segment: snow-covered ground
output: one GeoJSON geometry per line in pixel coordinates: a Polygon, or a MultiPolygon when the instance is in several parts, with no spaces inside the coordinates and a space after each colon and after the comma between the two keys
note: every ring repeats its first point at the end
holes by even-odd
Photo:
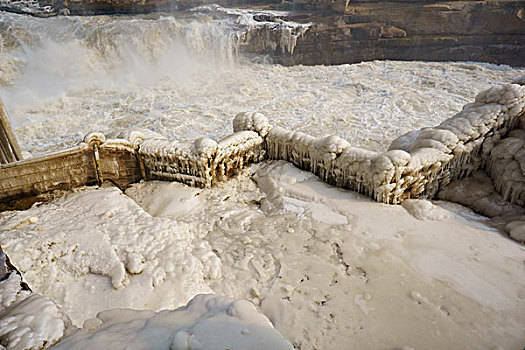
{"type": "Polygon", "coordinates": [[[417,349],[460,348],[467,343],[474,348],[519,348],[525,338],[523,327],[525,323],[525,248],[484,225],[484,219],[459,206],[445,202],[412,201],[404,207],[380,204],[359,195],[327,185],[311,174],[284,162],[268,162],[253,167],[237,178],[210,189],[197,189],[176,183],[151,182],[134,185],[123,194],[116,188],[85,189],[23,212],[1,214],[3,229],[0,243],[34,291],[49,297],[79,326],[102,310],[116,308],[159,310],[183,305],[198,293],[212,293],[251,301],[296,348],[307,349],[347,348],[368,349],[412,347],[417,349]]]}
{"type": "MultiPolygon", "coordinates": [[[[287,346],[267,321],[248,304],[226,298],[249,300],[296,349],[520,349],[525,342],[525,248],[484,224],[487,219],[449,202],[408,201],[402,206],[382,205],[355,193],[327,185],[313,175],[284,162],[265,162],[248,168],[244,173],[211,189],[196,189],[176,183],[151,182],[134,185],[124,193],[113,187],[81,189],[23,212],[0,213],[0,244],[34,292],[33,297],[16,288],[16,276],[1,282],[0,345],[19,339],[43,340],[31,334],[47,335],[50,341],[75,330],[67,321],[84,328],[58,347],[125,348],[154,347],[175,349],[215,343],[207,327],[214,324],[229,346],[245,348],[245,340],[262,344],[259,336],[287,346]],[[154,312],[183,306],[201,293],[222,295],[196,298],[185,310],[154,312]],[[101,311],[118,308],[150,311],[101,311]],[[29,311],[42,309],[39,318],[29,311]]],[[[115,133],[130,127],[149,128],[171,139],[218,138],[231,133],[231,120],[238,111],[262,111],[272,124],[317,135],[338,134],[355,146],[384,150],[393,138],[410,130],[437,124],[452,115],[484,88],[509,82],[525,70],[477,63],[374,62],[328,67],[285,67],[236,59],[231,22],[210,19],[206,13],[188,18],[135,16],[66,17],[43,19],[0,13],[0,95],[5,101],[22,148],[37,155],[78,143],[88,131],[115,133]]]]}
{"type": "MultiPolygon", "coordinates": [[[[46,297],[21,288],[21,276],[14,271],[3,271],[8,276],[0,282],[1,303],[0,308],[0,348],[17,350],[49,348],[54,345],[53,349],[129,349],[140,350],[158,349],[185,350],[200,349],[204,350],[221,349],[241,350],[246,349],[269,349],[292,350],[292,345],[276,331],[268,318],[258,312],[250,302],[211,295],[198,294],[186,306],[173,310],[164,310],[158,313],[146,310],[118,309],[106,310],[97,314],[95,318],[86,319],[81,330],[71,324],[70,319],[54,303],[46,297]]],[[[0,266],[3,270],[7,268],[4,260],[0,266]]],[[[3,252],[0,257],[5,257],[3,252]]]]}

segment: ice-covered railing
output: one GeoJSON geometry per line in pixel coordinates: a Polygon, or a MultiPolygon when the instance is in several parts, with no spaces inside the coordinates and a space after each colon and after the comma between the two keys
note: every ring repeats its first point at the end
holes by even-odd
{"type": "MultiPolygon", "coordinates": [[[[373,197],[377,200],[389,203],[397,203],[401,201],[403,196],[403,184],[405,180],[401,178],[404,171],[410,167],[411,156],[408,152],[397,150],[382,153],[370,151],[350,146],[348,142],[336,136],[317,138],[305,134],[301,132],[292,132],[279,127],[272,127],[263,115],[258,113],[242,113],[237,115],[234,121],[234,130],[252,130],[258,132],[265,140],[265,146],[268,158],[286,160],[303,169],[311,171],[325,181],[336,186],[350,189],[373,197]]],[[[411,166],[417,166],[413,161],[411,166]]]]}
{"type": "Polygon", "coordinates": [[[249,163],[264,160],[263,138],[255,132],[245,131],[234,133],[217,142],[207,138],[201,138],[191,142],[170,141],[155,133],[146,131],[131,131],[119,134],[116,138],[107,139],[103,133],[92,133],[87,135],[79,146],[50,154],[0,166],[0,201],[3,205],[0,209],[17,208],[25,207],[36,200],[44,200],[48,198],[38,196],[59,190],[69,190],[79,186],[101,184],[107,181],[111,182],[122,188],[141,180],[158,180],[177,181],[199,187],[208,187],[235,174],[249,163]],[[32,202],[21,204],[19,200],[29,197],[35,198],[32,202]]]}
{"type": "Polygon", "coordinates": [[[182,142],[154,139],[146,139],[138,145],[138,154],[141,163],[145,170],[145,179],[173,180],[199,187],[208,187],[217,181],[221,181],[237,173],[248,163],[261,161],[264,157],[263,140],[257,133],[250,131],[241,131],[228,136],[218,142],[208,138],[201,138],[191,142],[182,142]]]}
{"type": "Polygon", "coordinates": [[[95,154],[98,177],[100,182],[109,177],[112,182],[122,182],[126,185],[135,181],[137,176],[145,180],[161,180],[176,181],[197,187],[208,187],[218,181],[222,181],[240,171],[246,164],[260,161],[264,158],[263,139],[254,131],[243,131],[234,133],[218,141],[207,138],[200,138],[192,142],[184,141],[171,141],[153,132],[145,131],[129,131],[119,134],[118,138],[106,140],[104,135],[100,133],[93,133],[86,136],[85,142],[93,145],[95,154]],[[120,157],[115,157],[115,152],[120,153],[120,157]],[[129,162],[122,165],[122,161],[129,162]],[[119,162],[114,159],[119,158],[119,162]]]}
{"type": "MultiPolygon", "coordinates": [[[[413,142],[407,142],[402,137],[394,141],[389,149],[403,149],[410,152],[412,156],[420,152],[431,152],[436,158],[435,171],[425,171],[427,185],[426,183],[423,194],[432,198],[438,190],[452,181],[469,175],[475,170],[486,167],[490,152],[496,143],[518,125],[520,118],[524,114],[525,98],[525,87],[522,80],[519,79],[502,87],[495,87],[479,93],[476,97],[475,102],[466,105],[461,112],[434,128],[422,129],[413,142]]],[[[423,159],[421,164],[430,165],[431,161],[423,159]]]]}
{"type": "Polygon", "coordinates": [[[408,133],[395,140],[387,152],[374,152],[354,147],[344,140],[335,136],[316,138],[302,133],[271,126],[261,113],[238,113],[233,122],[234,133],[219,141],[203,138],[190,142],[170,141],[154,133],[132,131],[107,140],[104,134],[90,133],[79,147],[57,153],[0,166],[0,201],[10,200],[21,196],[36,195],[59,189],[66,189],[109,180],[122,187],[141,180],[173,180],[200,187],[210,186],[235,174],[249,163],[261,161],[265,158],[286,160],[301,168],[312,172],[328,183],[362,193],[384,203],[397,204],[408,198],[434,197],[439,190],[454,180],[467,176],[477,169],[486,169],[504,198],[521,205],[525,202],[525,133],[515,129],[525,118],[525,78],[501,87],[492,88],[478,94],[474,102],[465,106],[461,112],[437,126],[408,133]]]}
{"type": "MultiPolygon", "coordinates": [[[[469,175],[475,170],[485,167],[489,154],[495,143],[514,129],[525,112],[525,79],[517,79],[511,84],[486,90],[478,95],[473,103],[466,105],[461,112],[437,126],[409,133],[395,140],[387,152],[373,152],[350,146],[345,140],[335,136],[316,138],[300,132],[291,132],[279,127],[272,127],[263,115],[255,113],[242,113],[236,116],[234,123],[234,131],[251,130],[259,133],[265,140],[265,147],[269,158],[289,161],[301,168],[312,172],[325,181],[340,187],[348,188],[370,196],[381,202],[395,204],[409,198],[432,197],[443,187],[452,181],[469,175]]],[[[520,193],[525,186],[517,182],[511,185],[501,184],[501,188],[509,187],[519,189],[520,193]]],[[[509,199],[516,200],[523,197],[519,194],[513,194],[509,199]]],[[[515,191],[506,189],[506,193],[515,191]]],[[[519,147],[523,147],[523,143],[519,143],[519,147]]]]}

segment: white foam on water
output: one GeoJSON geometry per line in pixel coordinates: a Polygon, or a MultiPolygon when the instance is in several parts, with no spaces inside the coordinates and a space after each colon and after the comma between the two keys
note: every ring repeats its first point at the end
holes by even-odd
{"type": "Polygon", "coordinates": [[[76,144],[84,134],[96,130],[108,133],[130,127],[149,128],[171,139],[191,139],[203,136],[218,138],[229,134],[232,117],[240,111],[262,111],[276,125],[316,135],[336,134],[348,140],[352,145],[377,150],[386,148],[391,140],[407,131],[437,124],[457,112],[480,91],[492,86],[508,82],[518,75],[525,73],[525,69],[479,63],[369,62],[354,65],[301,67],[288,67],[256,63],[237,58],[238,37],[244,27],[235,21],[245,15],[220,20],[205,12],[197,12],[188,17],[163,16],[151,18],[146,16],[118,17],[62,17],[49,19],[27,18],[5,13],[0,14],[0,24],[11,29],[2,33],[3,48],[0,52],[4,83],[0,88],[0,95],[5,101],[22,148],[33,153],[43,153],[76,144]]]}

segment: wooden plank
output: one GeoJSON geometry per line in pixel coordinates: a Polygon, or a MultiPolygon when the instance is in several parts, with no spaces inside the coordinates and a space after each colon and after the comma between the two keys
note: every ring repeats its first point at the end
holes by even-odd
{"type": "Polygon", "coordinates": [[[18,180],[20,181],[15,181],[11,179],[11,189],[16,189],[41,183],[46,183],[54,181],[56,179],[69,176],[73,179],[71,182],[76,182],[78,177],[80,179],[89,178],[89,173],[84,167],[80,167],[76,169],[72,168],[64,168],[59,171],[52,173],[40,173],[25,175],[18,180]]]}
{"type": "Polygon", "coordinates": [[[31,158],[20,162],[13,163],[8,165],[0,166],[0,178],[4,179],[11,178],[15,178],[26,175],[35,174],[41,172],[51,172],[66,167],[74,167],[82,164],[83,166],[92,159],[89,150],[76,149],[75,152],[61,153],[57,153],[40,157],[31,158]]]}
{"type": "Polygon", "coordinates": [[[9,163],[9,157],[7,151],[8,151],[7,146],[2,141],[0,144],[0,164],[5,164],[9,163]]]}
{"type": "MultiPolygon", "coordinates": [[[[55,171],[60,171],[60,169],[68,167],[84,166],[89,159],[90,158],[80,158],[78,159],[74,159],[74,161],[62,161],[59,159],[53,161],[53,167],[39,166],[26,165],[22,165],[18,168],[12,168],[7,171],[0,171],[3,179],[15,178],[42,173],[51,173],[55,171]]],[[[48,162],[51,163],[51,161],[48,162]]]]}
{"type": "Polygon", "coordinates": [[[96,180],[95,171],[92,165],[92,157],[89,148],[78,147],[76,148],[44,156],[8,164],[0,167],[0,198],[2,201],[11,200],[28,196],[36,196],[57,190],[67,190],[84,185],[93,184],[96,180]]]}
{"type": "Polygon", "coordinates": [[[6,134],[4,129],[3,127],[4,123],[0,123],[0,149],[2,154],[0,159],[2,163],[11,163],[17,160],[13,153],[6,134]]]}

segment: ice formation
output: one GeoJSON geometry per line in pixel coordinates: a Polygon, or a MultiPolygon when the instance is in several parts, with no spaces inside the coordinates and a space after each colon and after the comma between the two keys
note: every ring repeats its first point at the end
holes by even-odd
{"type": "MultiPolygon", "coordinates": [[[[47,286],[37,291],[51,297],[61,308],[66,304],[71,292],[54,288],[55,283],[77,281],[79,290],[84,294],[84,303],[76,306],[75,310],[65,309],[73,322],[77,323],[94,309],[103,310],[112,307],[156,308],[181,306],[196,294],[211,292],[204,281],[220,278],[221,272],[221,263],[206,243],[195,239],[196,232],[183,224],[173,226],[169,221],[152,217],[115,187],[100,191],[92,189],[81,192],[80,197],[73,193],[60,198],[46,215],[33,223],[25,223],[27,218],[9,222],[3,221],[0,245],[16,263],[19,270],[30,285],[47,286]],[[136,298],[133,293],[150,291],[155,288],[167,299],[168,304],[157,305],[162,298],[136,298]],[[108,292],[109,298],[99,299],[86,285],[93,285],[108,292]],[[82,218],[73,218],[64,213],[62,206],[69,212],[83,212],[82,218]],[[27,256],[24,249],[28,244],[34,247],[31,257],[27,256]],[[111,206],[99,206],[104,201],[111,201],[111,206]],[[111,298],[116,298],[117,304],[113,304],[111,298]],[[133,217],[129,218],[128,212],[133,212],[133,217]],[[44,232],[39,228],[48,227],[44,232]]],[[[36,208],[24,212],[31,217],[36,208]]]]}
{"type": "Polygon", "coordinates": [[[20,350],[38,350],[46,348],[54,344],[63,337],[66,325],[63,320],[64,316],[53,302],[37,293],[33,293],[22,300],[13,304],[0,314],[0,343],[5,349],[20,350]]]}
{"type": "Polygon", "coordinates": [[[263,139],[257,133],[248,131],[241,131],[226,137],[218,142],[208,138],[201,138],[191,142],[182,142],[159,140],[146,140],[140,144],[138,154],[146,172],[146,179],[175,180],[195,186],[202,187],[211,186],[214,182],[223,180],[237,173],[247,164],[261,161],[264,157],[264,152],[262,148],[263,139]]]}
{"type": "Polygon", "coordinates": [[[62,349],[154,349],[158,350],[225,349],[292,349],[291,345],[275,330],[269,320],[255,309],[254,305],[244,300],[237,300],[211,295],[197,295],[185,306],[175,310],[163,310],[157,313],[150,311],[140,311],[129,309],[117,309],[100,312],[94,319],[87,319],[81,329],[71,326],[69,319],[57,308],[55,303],[37,293],[21,290],[21,279],[19,274],[11,272],[8,278],[0,282],[0,296],[2,303],[0,310],[0,349],[21,350],[62,349]]]}
{"type": "MultiPolygon", "coordinates": [[[[449,187],[442,188],[439,197],[469,206],[477,212],[492,217],[493,224],[507,232],[511,238],[525,243],[525,211],[523,207],[525,203],[525,138],[523,106],[524,102],[523,96],[514,94],[508,90],[497,92],[493,89],[484,92],[477,97],[476,101],[502,105],[506,107],[500,114],[518,115],[507,125],[502,127],[499,132],[488,132],[483,144],[478,149],[475,161],[469,170],[480,168],[485,170],[486,174],[481,171],[464,180],[452,182],[449,187]],[[504,105],[502,101],[508,101],[504,105]]],[[[524,86],[524,76],[513,81],[512,86],[524,86]]]]}
{"type": "Polygon", "coordinates": [[[503,195],[503,199],[522,206],[525,206],[525,130],[521,129],[515,129],[510,132],[508,136],[500,140],[495,142],[488,156],[487,165],[487,171],[494,182],[496,186],[496,190],[503,195]]]}
{"type": "Polygon", "coordinates": [[[30,293],[30,291],[24,290],[21,287],[22,280],[20,274],[10,272],[6,279],[1,281],[0,286],[0,299],[1,312],[3,312],[10,306],[14,303],[27,297],[30,293]]]}
{"type": "Polygon", "coordinates": [[[22,288],[22,278],[18,272],[9,268],[6,263],[6,255],[0,251],[0,266],[4,271],[4,275],[0,281],[0,349],[27,350],[38,350],[48,348],[57,342],[64,334],[66,327],[71,324],[66,316],[58,310],[56,304],[41,295],[22,288]]]}
{"type": "MultiPolygon", "coordinates": [[[[395,204],[407,199],[423,196],[432,198],[441,189],[452,181],[469,175],[475,170],[483,167],[487,161],[486,153],[493,151],[492,159],[501,154],[507,154],[507,146],[511,144],[515,153],[524,144],[522,139],[512,137],[493,150],[494,144],[517,126],[525,108],[525,86],[517,84],[508,84],[502,87],[492,88],[478,94],[474,103],[466,105],[461,112],[437,126],[410,133],[394,141],[388,152],[373,152],[353,147],[346,141],[336,136],[316,138],[300,132],[292,132],[279,127],[272,127],[265,137],[265,144],[269,158],[287,160],[299,167],[311,171],[325,181],[338,186],[355,190],[373,197],[378,201],[395,204]]],[[[512,182],[500,180],[500,188],[505,192],[504,197],[518,202],[523,187],[522,180],[523,176],[516,160],[508,164],[505,177],[511,176],[512,182]]],[[[268,128],[260,116],[248,118],[245,114],[239,114],[234,121],[235,130],[252,130],[258,132],[263,131],[262,138],[268,128]]],[[[514,157],[520,157],[520,152],[514,157]]],[[[505,155],[505,160],[511,156],[505,155]]],[[[495,159],[488,162],[495,163],[495,159]]]]}
{"type": "Polygon", "coordinates": [[[196,142],[184,142],[156,140],[146,140],[140,145],[139,152],[140,157],[147,171],[147,178],[154,179],[176,180],[182,182],[195,186],[203,187],[211,185],[212,179],[210,163],[217,150],[217,142],[210,139],[201,139],[196,142]]]}
{"type": "Polygon", "coordinates": [[[306,33],[313,23],[299,23],[283,19],[289,13],[282,11],[258,11],[243,9],[226,9],[216,5],[215,10],[221,11],[230,15],[238,16],[236,22],[246,28],[243,36],[246,40],[253,36],[262,41],[262,45],[265,49],[268,45],[273,50],[277,50],[277,45],[279,45],[283,54],[293,54],[298,38],[306,33]],[[277,36],[280,40],[271,40],[270,36],[277,36]],[[261,39],[259,31],[264,33],[261,39]]]}
{"type": "Polygon", "coordinates": [[[435,221],[447,219],[450,216],[448,211],[437,206],[431,202],[427,200],[421,199],[407,199],[400,204],[412,215],[416,218],[420,220],[431,220],[435,221]]]}
{"type": "Polygon", "coordinates": [[[505,216],[520,214],[525,214],[525,209],[521,206],[511,203],[503,199],[502,195],[496,191],[490,177],[483,170],[479,170],[474,172],[471,176],[458,180],[452,182],[438,193],[438,198],[461,204],[466,206],[478,213],[488,217],[505,216]]]}
{"type": "MultiPolygon", "coordinates": [[[[256,163],[266,158],[286,160],[319,176],[323,181],[368,195],[380,202],[398,204],[407,199],[423,197],[432,198],[451,182],[468,176],[478,169],[487,169],[504,199],[523,206],[525,200],[524,169],[524,132],[519,128],[525,105],[525,86],[513,83],[483,91],[476,98],[474,103],[467,104],[460,113],[436,126],[409,133],[395,140],[387,152],[376,152],[354,147],[338,136],[314,137],[301,132],[290,131],[278,126],[273,127],[261,113],[238,113],[233,122],[234,133],[218,141],[207,138],[200,138],[192,142],[169,141],[153,133],[148,134],[135,131],[122,134],[127,139],[106,139],[102,133],[90,133],[77,150],[65,151],[63,155],[79,154],[93,167],[99,185],[107,178],[123,187],[140,180],[174,180],[198,187],[208,187],[237,173],[249,163],[256,163]],[[93,148],[93,161],[89,160],[86,151],[93,148]]],[[[16,168],[2,167],[4,174],[0,186],[8,195],[20,186],[16,168]]],[[[87,169],[84,184],[91,184],[94,178],[87,169]]],[[[62,170],[57,176],[67,175],[68,163],[63,161],[62,170]]],[[[35,160],[31,159],[19,164],[35,164],[35,160]]]]}
{"type": "Polygon", "coordinates": [[[15,303],[26,298],[31,292],[28,290],[22,288],[22,279],[19,273],[8,266],[7,256],[4,252],[0,252],[0,313],[4,313],[6,309],[15,303]]]}
{"type": "Polygon", "coordinates": [[[495,87],[479,93],[474,102],[465,106],[461,112],[436,127],[412,131],[394,140],[387,152],[373,152],[353,147],[346,141],[336,136],[316,138],[300,132],[294,132],[278,127],[271,127],[262,115],[241,113],[235,117],[234,130],[252,130],[264,137],[268,158],[286,160],[303,169],[309,170],[326,182],[365,194],[385,203],[400,203],[419,219],[441,220],[444,214],[429,202],[409,200],[420,197],[433,198],[443,189],[441,197],[468,205],[480,213],[497,217],[511,237],[519,241],[525,241],[525,215],[519,215],[525,202],[525,132],[522,128],[525,124],[525,85],[521,77],[502,87],[495,87]],[[460,198],[453,191],[446,188],[450,183],[469,176],[479,169],[486,169],[502,198],[487,194],[472,199],[472,193],[460,198]],[[504,215],[505,207],[514,209],[514,215],[504,215]]]}
{"type": "Polygon", "coordinates": [[[0,10],[7,10],[19,13],[28,14],[45,17],[55,15],[56,11],[50,6],[41,6],[39,0],[0,0],[0,10]]]}
{"type": "Polygon", "coordinates": [[[284,339],[273,327],[269,320],[262,314],[258,312],[252,304],[246,301],[226,298],[213,295],[197,295],[184,307],[174,310],[164,310],[157,313],[150,311],[141,311],[126,309],[110,310],[99,313],[95,319],[86,320],[83,329],[65,339],[53,348],[57,350],[64,349],[114,349],[197,350],[229,349],[233,350],[258,349],[273,349],[278,350],[293,349],[289,342],[284,339]]]}
{"type": "Polygon", "coordinates": [[[493,181],[484,171],[480,170],[475,172],[469,177],[454,181],[447,186],[438,193],[438,198],[464,205],[474,210],[475,212],[491,218],[489,223],[504,232],[508,233],[510,237],[518,241],[525,242],[525,236],[523,236],[523,231],[525,227],[525,207],[515,204],[503,199],[502,195],[496,191],[493,181]]]}

